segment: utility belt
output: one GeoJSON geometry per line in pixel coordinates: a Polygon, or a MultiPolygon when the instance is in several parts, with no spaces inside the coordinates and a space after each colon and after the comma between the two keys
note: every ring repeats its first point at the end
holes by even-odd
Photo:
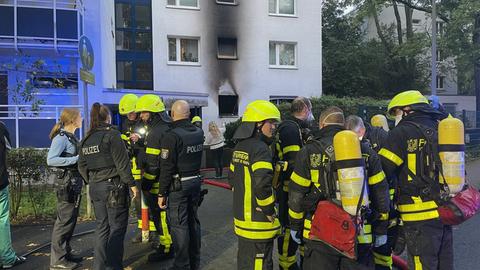
{"type": "Polygon", "coordinates": [[[66,168],[58,167],[54,167],[52,170],[56,179],[55,180],[55,188],[57,199],[61,201],[75,204],[75,207],[79,207],[79,206],[83,184],[83,180],[80,174],[76,168],[72,167],[64,167],[66,168]]]}
{"type": "Polygon", "coordinates": [[[129,208],[130,204],[130,199],[129,190],[126,184],[122,182],[121,182],[119,177],[115,177],[105,180],[108,182],[112,184],[114,186],[108,191],[107,200],[107,207],[112,208],[129,208]]]}
{"type": "Polygon", "coordinates": [[[177,192],[183,190],[182,186],[182,182],[184,182],[196,180],[200,180],[202,176],[198,175],[182,177],[178,174],[177,174],[173,176],[172,182],[170,186],[170,192],[177,192]]]}

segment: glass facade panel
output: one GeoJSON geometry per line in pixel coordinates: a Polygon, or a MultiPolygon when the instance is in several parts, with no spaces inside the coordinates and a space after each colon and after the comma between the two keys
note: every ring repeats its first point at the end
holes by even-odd
{"type": "Polygon", "coordinates": [[[0,16],[1,20],[0,27],[0,35],[13,36],[14,34],[14,11],[13,7],[1,6],[0,7],[0,16]]]}
{"type": "Polygon", "coordinates": [[[122,3],[116,3],[115,11],[116,25],[117,28],[127,28],[132,26],[132,8],[130,4],[122,3]]]}
{"type": "Polygon", "coordinates": [[[136,6],[135,8],[136,28],[139,29],[144,29],[148,30],[151,29],[151,8],[147,6],[136,6]]]}
{"type": "Polygon", "coordinates": [[[42,37],[53,38],[54,34],[53,9],[33,8],[17,7],[17,30],[18,36],[38,37],[42,37]]]}
{"type": "Polygon", "coordinates": [[[126,81],[131,81],[133,77],[133,63],[130,61],[117,61],[117,80],[126,81]]]}
{"type": "Polygon", "coordinates": [[[56,17],[57,37],[59,38],[72,39],[76,39],[78,38],[77,27],[78,24],[77,19],[77,13],[76,11],[66,10],[57,10],[56,13],[56,17]]]}

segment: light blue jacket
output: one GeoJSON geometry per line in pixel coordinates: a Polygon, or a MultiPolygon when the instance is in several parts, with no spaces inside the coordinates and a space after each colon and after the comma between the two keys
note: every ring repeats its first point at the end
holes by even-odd
{"type": "Polygon", "coordinates": [[[58,134],[53,139],[47,157],[47,165],[49,166],[60,167],[72,165],[77,163],[78,155],[71,157],[59,157],[64,152],[72,154],[76,153],[75,144],[71,143],[66,135],[62,135],[58,134]]]}

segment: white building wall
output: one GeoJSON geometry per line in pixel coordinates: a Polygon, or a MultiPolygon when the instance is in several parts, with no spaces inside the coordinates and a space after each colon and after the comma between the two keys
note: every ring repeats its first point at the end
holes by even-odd
{"type": "MultiPolygon", "coordinates": [[[[267,99],[271,96],[295,96],[299,95],[310,96],[320,96],[322,87],[321,64],[321,0],[297,0],[297,17],[286,17],[268,16],[268,0],[241,1],[235,6],[217,4],[215,1],[200,0],[200,10],[179,9],[166,7],[166,1],[158,1],[152,0],[152,25],[154,90],[162,96],[174,97],[176,92],[181,99],[190,94],[195,97],[203,97],[208,95],[208,107],[203,108],[203,118],[207,121],[212,120],[229,121],[233,118],[218,119],[218,87],[225,81],[229,81],[239,96],[239,116],[246,104],[256,99],[267,99]],[[177,36],[200,37],[200,66],[168,65],[168,35],[177,36]],[[297,42],[297,69],[269,69],[269,40],[297,42]],[[217,37],[226,37],[237,38],[237,50],[238,60],[217,60],[217,37]]],[[[150,91],[116,89],[115,41],[113,37],[115,30],[114,0],[86,0],[85,32],[94,45],[95,57],[94,71],[97,83],[94,87],[89,86],[89,101],[90,105],[95,101],[116,104],[124,93],[131,92],[141,95],[150,91]]]]}

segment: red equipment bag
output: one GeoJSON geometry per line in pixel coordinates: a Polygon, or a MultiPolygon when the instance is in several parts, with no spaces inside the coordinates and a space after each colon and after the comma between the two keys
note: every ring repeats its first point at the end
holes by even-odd
{"type": "Polygon", "coordinates": [[[320,241],[328,245],[347,257],[352,259],[356,259],[356,247],[357,227],[352,216],[348,213],[340,206],[330,201],[323,200],[319,202],[315,211],[314,217],[312,221],[311,228],[309,235],[309,240],[320,241]]]}
{"type": "Polygon", "coordinates": [[[477,213],[480,207],[480,192],[476,189],[471,186],[469,186],[462,191],[458,193],[453,197],[448,200],[438,208],[440,219],[444,224],[449,225],[459,225],[473,216],[477,213]]]}

